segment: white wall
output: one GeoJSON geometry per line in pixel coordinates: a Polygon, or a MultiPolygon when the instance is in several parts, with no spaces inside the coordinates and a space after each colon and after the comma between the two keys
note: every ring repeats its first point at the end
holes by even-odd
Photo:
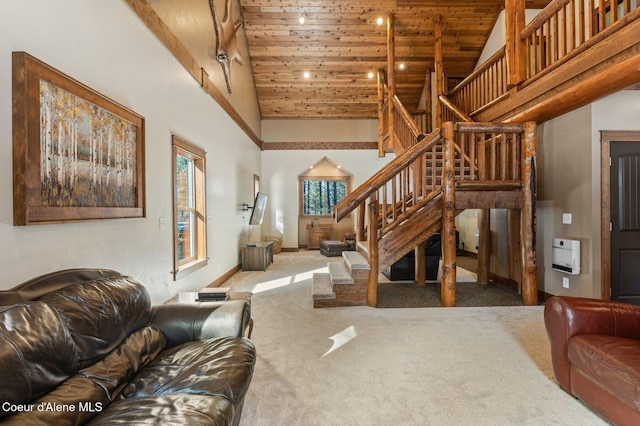
{"type": "Polygon", "coordinates": [[[298,248],[298,175],[303,172],[310,166],[326,156],[345,169],[352,173],[354,179],[352,189],[357,187],[386,164],[394,157],[388,154],[383,158],[379,158],[376,150],[280,150],[276,151],[264,151],[262,165],[263,176],[261,181],[263,190],[270,195],[267,211],[262,229],[264,235],[283,236],[283,247],[290,248],[298,248]]]}
{"type": "MultiPolygon", "coordinates": [[[[298,216],[298,175],[325,156],[348,171],[353,175],[352,189],[357,187],[391,160],[394,156],[390,153],[383,158],[379,158],[376,150],[265,150],[262,156],[262,189],[270,194],[269,205],[262,231],[264,235],[283,236],[283,248],[297,248],[305,236],[299,235],[298,216]]],[[[264,120],[262,124],[262,135],[266,145],[273,142],[377,142],[377,120],[264,120]]],[[[323,223],[332,221],[326,218],[323,223]]]]}
{"type": "MultiPolygon", "coordinates": [[[[481,65],[506,44],[505,12],[503,9],[499,15],[480,56],[476,64],[476,69],[481,65]]],[[[525,25],[527,24],[541,12],[541,9],[527,9],[525,12],[525,25]]]]}
{"type": "Polygon", "coordinates": [[[181,291],[202,288],[239,264],[239,246],[242,242],[243,223],[239,205],[252,197],[252,174],[260,174],[260,151],[217,104],[206,94],[144,25],[124,1],[44,0],[0,1],[0,153],[0,267],[3,272],[0,289],[6,289],[38,275],[64,268],[81,267],[112,268],[140,279],[147,287],[154,302],[161,302],[181,291]],[[22,227],[12,227],[11,51],[25,51],[131,109],[145,117],[146,149],[146,219],[105,221],[22,227]],[[210,258],[208,266],[176,282],[172,281],[172,234],[170,229],[159,231],[158,221],[161,216],[171,222],[171,133],[207,150],[208,254],[210,258]]]}
{"type": "MultiPolygon", "coordinates": [[[[241,56],[242,64],[232,59],[230,66],[232,93],[228,93],[222,68],[215,55],[216,39],[215,31],[208,1],[160,0],[148,0],[148,2],[174,35],[178,38],[198,64],[205,69],[210,79],[257,136],[260,137],[261,120],[247,40],[243,25],[237,31],[237,46],[241,56]]],[[[223,20],[226,0],[215,0],[215,6],[223,20]]],[[[231,0],[232,19],[238,16],[240,9],[238,0],[231,0]]]]}
{"type": "Polygon", "coordinates": [[[594,102],[589,105],[542,124],[538,126],[538,169],[540,173],[538,179],[538,242],[537,249],[539,286],[550,294],[601,298],[601,279],[600,190],[601,179],[600,130],[639,130],[640,102],[640,90],[624,90],[594,102]],[[578,239],[581,243],[581,275],[569,276],[551,269],[551,244],[554,237],[578,239]],[[573,221],[570,225],[562,224],[562,213],[571,213],[573,221]],[[562,277],[569,277],[569,290],[562,287],[562,277]]]}

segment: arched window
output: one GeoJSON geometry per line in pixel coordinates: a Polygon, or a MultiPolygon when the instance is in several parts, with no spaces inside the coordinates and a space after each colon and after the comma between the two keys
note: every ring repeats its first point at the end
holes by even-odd
{"type": "Polygon", "coordinates": [[[331,215],[333,206],[340,202],[351,191],[351,174],[326,157],[324,157],[303,173],[298,176],[299,182],[299,198],[300,202],[299,211],[300,216],[326,216],[331,215]]]}

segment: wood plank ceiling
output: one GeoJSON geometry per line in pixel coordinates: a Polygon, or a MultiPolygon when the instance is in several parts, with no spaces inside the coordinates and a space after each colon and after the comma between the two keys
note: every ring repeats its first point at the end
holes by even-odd
{"type": "MultiPolygon", "coordinates": [[[[386,67],[386,25],[376,25],[376,19],[393,12],[395,24],[396,65],[404,64],[405,68],[396,72],[398,97],[409,110],[417,108],[427,71],[433,69],[434,57],[434,18],[442,16],[444,64],[445,75],[450,78],[463,78],[472,72],[500,12],[506,0],[297,0],[240,0],[262,119],[349,118],[377,118],[377,99],[376,78],[369,78],[367,74],[386,67]],[[303,25],[298,22],[302,14],[307,19],[303,25]]],[[[526,8],[543,8],[551,0],[526,0],[526,8]]]]}

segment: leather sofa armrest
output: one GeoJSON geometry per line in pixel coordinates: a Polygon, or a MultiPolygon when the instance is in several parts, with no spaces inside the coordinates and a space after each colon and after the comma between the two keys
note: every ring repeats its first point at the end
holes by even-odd
{"type": "Polygon", "coordinates": [[[157,326],[163,333],[167,341],[167,345],[171,347],[189,341],[221,337],[242,337],[251,320],[250,305],[249,300],[232,300],[230,301],[182,303],[176,303],[157,305],[152,308],[151,324],[157,326]]]}
{"type": "Polygon", "coordinates": [[[571,337],[583,334],[595,334],[640,339],[640,306],[623,303],[592,299],[558,296],[554,296],[547,301],[545,305],[544,317],[547,333],[550,341],[552,362],[555,376],[561,386],[566,390],[570,390],[570,362],[568,358],[568,347],[571,337]]]}

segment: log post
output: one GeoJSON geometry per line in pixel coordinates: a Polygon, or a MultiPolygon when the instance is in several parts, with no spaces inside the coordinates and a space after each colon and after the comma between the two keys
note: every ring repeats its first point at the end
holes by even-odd
{"type": "Polygon", "coordinates": [[[525,57],[526,48],[525,41],[521,39],[521,34],[525,26],[525,0],[505,0],[505,15],[506,39],[505,52],[507,63],[507,86],[509,89],[515,87],[520,83],[526,79],[526,55],[525,57]]]}
{"type": "Polygon", "coordinates": [[[378,272],[379,263],[378,244],[378,219],[378,204],[377,193],[375,193],[370,197],[369,204],[368,237],[368,254],[370,267],[368,279],[366,300],[369,307],[377,307],[378,272]]]}
{"type": "Polygon", "coordinates": [[[433,121],[432,106],[433,100],[432,96],[431,83],[432,80],[431,75],[431,71],[432,70],[428,69],[425,76],[424,96],[425,102],[425,127],[424,132],[428,134],[432,133],[433,125],[433,121]]]}
{"type": "Polygon", "coordinates": [[[435,56],[434,61],[435,75],[436,119],[436,127],[442,127],[442,108],[440,100],[440,96],[444,95],[444,82],[443,59],[442,34],[442,25],[441,16],[438,16],[435,20],[434,27],[435,49],[435,56]]]}
{"type": "MultiPolygon", "coordinates": [[[[490,209],[480,209],[478,216],[478,227],[479,233],[478,252],[477,283],[484,285],[489,284],[490,266],[490,250],[491,246],[490,221],[490,209]]],[[[486,142],[483,137],[482,140],[478,145],[478,177],[480,182],[488,180],[487,174],[486,142]]]]}
{"type": "Polygon", "coordinates": [[[389,147],[393,149],[395,144],[394,126],[393,119],[394,108],[392,100],[396,94],[395,58],[395,35],[394,18],[393,14],[389,14],[387,18],[387,75],[388,97],[388,122],[387,122],[389,138],[389,147]]]}
{"type": "Polygon", "coordinates": [[[508,242],[509,264],[509,278],[517,283],[518,287],[518,293],[522,294],[522,259],[520,255],[521,251],[521,233],[520,229],[521,221],[521,211],[518,209],[510,209],[508,212],[508,242]]]}
{"type": "Polygon", "coordinates": [[[538,305],[538,293],[536,277],[537,272],[536,259],[536,233],[537,229],[536,212],[536,175],[537,171],[536,166],[536,122],[527,122],[525,125],[523,141],[524,146],[522,151],[524,156],[522,163],[523,191],[524,202],[521,216],[522,224],[521,228],[522,236],[522,296],[523,304],[528,305],[538,305]]]}
{"type": "Polygon", "coordinates": [[[452,122],[443,123],[444,137],[443,170],[442,183],[443,201],[442,224],[443,264],[442,273],[441,296],[441,302],[443,306],[452,307],[456,306],[456,262],[455,201],[455,160],[454,137],[454,128],[452,122]]]}
{"type": "Polygon", "coordinates": [[[426,266],[425,249],[425,245],[426,244],[422,243],[415,247],[414,251],[415,267],[415,271],[414,278],[416,285],[420,286],[424,286],[426,283],[426,266]]]}
{"type": "Polygon", "coordinates": [[[480,209],[478,218],[479,238],[478,257],[477,276],[477,283],[480,284],[485,285],[490,283],[489,274],[490,276],[490,251],[491,247],[490,218],[491,214],[489,209],[480,209]]]}
{"type": "Polygon", "coordinates": [[[364,202],[357,206],[357,221],[358,219],[356,230],[356,235],[357,241],[363,241],[365,236],[365,217],[366,207],[364,202]]]}
{"type": "Polygon", "coordinates": [[[377,74],[377,86],[378,108],[378,157],[385,157],[384,140],[384,135],[385,135],[383,111],[384,101],[384,84],[382,71],[379,70],[377,74]]]}

